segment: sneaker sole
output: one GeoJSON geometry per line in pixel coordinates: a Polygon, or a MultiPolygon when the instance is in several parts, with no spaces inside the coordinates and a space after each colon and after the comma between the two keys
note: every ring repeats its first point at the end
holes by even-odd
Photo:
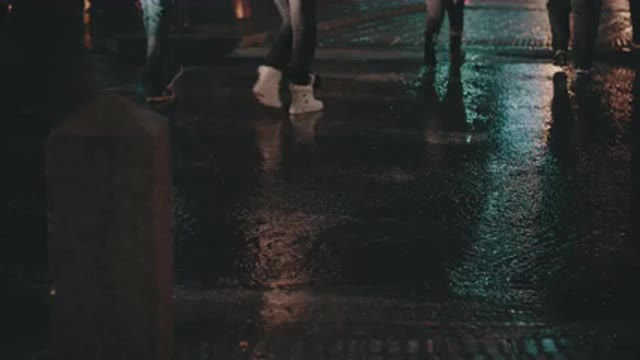
{"type": "Polygon", "coordinates": [[[292,115],[299,115],[315,113],[323,111],[324,107],[323,105],[321,108],[312,110],[305,111],[303,110],[297,110],[289,109],[289,114],[292,115]]]}
{"type": "Polygon", "coordinates": [[[253,91],[253,94],[255,101],[264,106],[271,108],[281,109],[283,107],[282,103],[270,103],[263,100],[264,99],[264,95],[263,94],[259,92],[253,91]]]}

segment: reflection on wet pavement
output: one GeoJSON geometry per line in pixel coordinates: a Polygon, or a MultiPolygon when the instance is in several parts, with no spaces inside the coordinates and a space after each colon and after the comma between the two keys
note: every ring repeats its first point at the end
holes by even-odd
{"type": "MultiPolygon", "coordinates": [[[[633,280],[639,274],[638,243],[639,182],[638,77],[634,68],[600,63],[592,80],[585,82],[546,63],[470,52],[467,63],[458,69],[443,64],[432,79],[425,79],[418,64],[408,61],[321,61],[318,65],[324,83],[320,96],[328,105],[323,113],[291,117],[284,111],[265,110],[252,103],[250,91],[257,63],[251,60],[226,59],[211,67],[190,67],[180,84],[177,104],[161,110],[171,119],[174,155],[174,184],[178,343],[181,358],[263,358],[289,352],[293,358],[309,358],[324,351],[355,359],[360,354],[379,354],[490,353],[532,357],[600,345],[624,351],[633,350],[639,315],[633,280]]],[[[37,167],[24,169],[21,139],[4,142],[6,163],[17,172],[39,180],[31,183],[10,174],[1,179],[4,210],[10,224],[0,230],[0,237],[15,241],[45,235],[44,204],[33,189],[41,185],[37,167]],[[32,226],[26,227],[13,220],[27,218],[32,226]]],[[[96,76],[98,82],[114,77],[96,76]]]]}
{"type": "MultiPolygon", "coordinates": [[[[335,96],[378,84],[327,78],[325,91],[334,93],[325,112],[301,121],[249,106],[233,117],[227,109],[211,106],[176,115],[176,123],[200,128],[198,143],[187,137],[176,138],[176,145],[203,146],[201,156],[214,156],[205,175],[213,180],[194,191],[193,183],[203,183],[188,165],[177,170],[177,187],[199,194],[191,202],[209,208],[201,193],[212,193],[216,205],[225,204],[224,218],[211,217],[191,234],[214,255],[200,260],[179,252],[178,263],[199,263],[196,271],[180,271],[181,282],[207,288],[211,295],[201,302],[231,309],[219,296],[236,293],[233,302],[260,309],[242,329],[230,324],[239,338],[213,335],[210,344],[246,341],[247,353],[257,357],[285,353],[298,358],[334,351],[348,358],[360,354],[417,354],[442,353],[492,354],[492,346],[505,356],[534,356],[558,353],[573,354],[598,348],[617,349],[623,359],[638,351],[633,344],[638,299],[628,280],[639,272],[632,206],[637,209],[637,168],[632,147],[638,148],[631,129],[634,70],[600,65],[592,81],[584,83],[548,64],[476,62],[464,65],[460,72],[443,67],[433,80],[422,81],[420,71],[406,73],[395,84],[383,83],[385,93],[370,88],[363,97],[335,96]],[[242,155],[243,165],[231,160],[247,150],[253,138],[255,156],[242,155]],[[236,191],[226,181],[232,174],[243,190],[236,191]],[[210,228],[224,228],[218,238],[210,228]],[[218,114],[219,122],[204,114],[218,114]]],[[[226,94],[239,101],[244,98],[241,77],[227,83],[226,94]]],[[[202,317],[188,300],[184,312],[209,324],[221,317],[212,313],[202,317]]]]}
{"type": "MultiPolygon", "coordinates": [[[[638,260],[627,250],[632,243],[628,213],[631,206],[631,87],[635,72],[622,68],[601,67],[590,85],[579,84],[572,75],[559,74],[554,66],[536,63],[477,63],[464,65],[459,80],[444,68],[433,83],[416,81],[382,85],[415,93],[414,98],[379,96],[370,92],[367,98],[333,98],[327,110],[316,118],[292,119],[278,112],[269,114],[253,105],[232,111],[222,103],[193,107],[203,92],[189,92],[204,82],[226,82],[225,95],[241,102],[245,98],[241,88],[252,80],[232,75],[233,81],[209,73],[185,80],[185,113],[176,113],[176,191],[191,205],[189,234],[180,236],[178,259],[180,282],[214,288],[222,287],[296,289],[400,296],[451,304],[495,304],[496,314],[514,310],[521,321],[542,321],[551,315],[585,320],[598,316],[621,314],[625,284],[623,274],[633,270],[638,260]],[[562,300],[567,296],[583,299],[569,311],[562,300]]],[[[346,92],[363,84],[328,78],[325,91],[346,92]]]]}

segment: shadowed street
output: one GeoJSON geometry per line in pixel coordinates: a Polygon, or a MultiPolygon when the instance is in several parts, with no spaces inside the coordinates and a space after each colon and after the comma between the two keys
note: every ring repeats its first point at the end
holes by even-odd
{"type": "MultiPolygon", "coordinates": [[[[634,283],[640,273],[638,213],[640,188],[638,164],[640,76],[637,72],[638,55],[622,49],[625,45],[602,35],[593,79],[577,80],[574,71],[553,66],[545,55],[548,33],[543,2],[469,2],[467,60],[459,69],[442,61],[433,79],[426,79],[419,54],[423,14],[406,14],[349,25],[322,33],[316,69],[323,79],[317,96],[325,102],[325,111],[296,117],[257,105],[250,92],[267,43],[239,47],[204,63],[187,63],[185,74],[176,85],[177,102],[154,110],[169,118],[173,150],[176,359],[382,359],[391,358],[635,359],[640,351],[637,344],[640,297],[634,283]],[[496,31],[495,16],[514,19],[513,13],[527,21],[504,22],[503,42],[486,42],[496,31]]],[[[136,89],[141,65],[111,54],[81,51],[81,55],[47,59],[48,69],[24,71],[35,64],[32,53],[12,56],[15,69],[4,109],[0,158],[6,170],[0,180],[1,216],[5,219],[0,231],[0,285],[9,290],[3,300],[11,333],[7,359],[46,358],[48,324],[46,243],[47,225],[42,166],[42,144],[50,128],[94,94],[104,90],[140,101],[136,89]],[[61,69],[57,75],[41,75],[53,68],[61,69]],[[31,74],[27,82],[20,81],[21,74],[31,74]]],[[[602,33],[629,36],[628,11],[617,1],[608,1],[602,33]]]]}

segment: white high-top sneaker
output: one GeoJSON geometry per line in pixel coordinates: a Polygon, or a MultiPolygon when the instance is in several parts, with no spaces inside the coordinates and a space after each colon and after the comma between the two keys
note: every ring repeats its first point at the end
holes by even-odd
{"type": "Polygon", "coordinates": [[[315,76],[311,74],[311,83],[308,85],[300,85],[290,84],[291,100],[289,111],[290,115],[294,115],[317,112],[323,109],[323,102],[315,98],[314,93],[314,88],[315,76]]]}
{"type": "Polygon", "coordinates": [[[281,71],[269,66],[259,66],[258,71],[259,77],[253,88],[253,93],[256,100],[267,107],[280,108],[283,106],[280,98],[279,88],[282,77],[282,73],[281,71]]]}

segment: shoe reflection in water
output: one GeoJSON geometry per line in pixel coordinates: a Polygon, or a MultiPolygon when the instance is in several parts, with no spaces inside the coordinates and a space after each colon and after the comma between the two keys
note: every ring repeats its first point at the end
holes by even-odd
{"type": "Polygon", "coordinates": [[[324,117],[323,112],[310,113],[295,115],[290,115],[289,120],[291,136],[288,142],[288,148],[285,157],[285,165],[287,173],[294,173],[304,168],[307,168],[313,164],[313,158],[316,146],[316,131],[318,123],[324,117]]]}
{"type": "Polygon", "coordinates": [[[293,137],[293,143],[307,145],[311,147],[315,147],[315,134],[317,123],[323,116],[323,112],[318,112],[314,113],[294,115],[290,115],[290,119],[292,127],[293,137]]]}

